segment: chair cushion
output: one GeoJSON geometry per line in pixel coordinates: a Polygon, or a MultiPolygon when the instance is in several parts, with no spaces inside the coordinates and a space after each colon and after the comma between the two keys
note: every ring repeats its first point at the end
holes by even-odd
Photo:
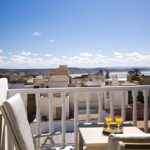
{"type": "Polygon", "coordinates": [[[0,106],[7,98],[7,94],[8,86],[8,82],[6,78],[1,78],[0,81],[0,106]]]}
{"type": "Polygon", "coordinates": [[[150,143],[140,143],[142,142],[138,143],[133,143],[129,142],[131,143],[127,143],[120,141],[118,142],[118,146],[117,150],[149,150],[150,148],[150,143]]]}
{"type": "Polygon", "coordinates": [[[20,95],[21,94],[16,94],[16,95],[12,97],[6,101],[4,103],[4,108],[6,112],[8,118],[14,134],[16,138],[16,139],[19,144],[18,144],[21,149],[22,150],[35,150],[34,146],[33,139],[30,126],[28,122],[26,113],[24,104],[22,99],[20,95]]]}
{"type": "Polygon", "coordinates": [[[141,143],[139,142],[144,143],[150,143],[150,134],[141,134],[143,135],[137,134],[111,134],[109,137],[109,150],[117,150],[117,145],[119,141],[127,142],[132,143],[141,143]]]}

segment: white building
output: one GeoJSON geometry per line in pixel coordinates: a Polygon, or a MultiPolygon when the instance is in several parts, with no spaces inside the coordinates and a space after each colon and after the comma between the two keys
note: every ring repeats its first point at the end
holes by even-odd
{"type": "Polygon", "coordinates": [[[49,87],[68,87],[69,83],[69,68],[68,70],[67,66],[63,65],[60,65],[59,68],[53,69],[50,70],[48,76],[49,80],[48,83],[49,87]]]}
{"type": "MultiPolygon", "coordinates": [[[[62,65],[60,66],[58,67],[60,68],[52,69],[50,70],[48,75],[47,82],[45,83],[49,88],[64,87],[68,87],[69,83],[69,68],[68,70],[67,66],[62,65]]],[[[61,110],[62,106],[61,105],[62,103],[61,102],[62,98],[61,100],[61,95],[58,93],[54,93],[56,94],[53,94],[54,99],[53,102],[53,115],[55,119],[59,119],[61,116],[61,110]]],[[[47,116],[48,118],[48,98],[49,97],[45,96],[41,98],[42,100],[40,101],[40,105],[41,107],[40,112],[42,116],[47,116]]],[[[69,96],[66,95],[65,98],[66,114],[67,117],[69,117],[69,96]]]]}

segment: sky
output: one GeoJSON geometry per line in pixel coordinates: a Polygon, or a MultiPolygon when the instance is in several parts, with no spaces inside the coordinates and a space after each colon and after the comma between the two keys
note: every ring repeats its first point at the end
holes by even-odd
{"type": "Polygon", "coordinates": [[[114,67],[137,66],[150,66],[150,0],[1,0],[0,3],[0,68],[47,68],[56,67],[60,64],[64,64],[70,67],[114,67]]]}

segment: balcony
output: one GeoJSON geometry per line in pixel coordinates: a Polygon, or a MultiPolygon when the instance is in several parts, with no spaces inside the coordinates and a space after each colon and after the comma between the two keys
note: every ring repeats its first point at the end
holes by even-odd
{"type": "MultiPolygon", "coordinates": [[[[143,124],[143,130],[148,133],[148,121],[149,119],[148,106],[150,86],[142,85],[135,86],[115,86],[93,87],[78,87],[60,88],[56,88],[22,89],[8,89],[8,96],[10,97],[19,92],[22,96],[26,106],[27,106],[27,94],[34,94],[36,103],[36,115],[33,121],[30,125],[32,129],[33,134],[41,135],[41,133],[48,132],[50,133],[55,132],[54,139],[54,146],[63,146],[72,144],[77,150],[78,142],[78,127],[81,125],[89,126],[93,124],[98,125],[103,122],[104,114],[104,110],[108,111],[114,120],[116,113],[116,109],[120,109],[119,113],[125,121],[128,121],[127,115],[127,111],[129,98],[129,91],[132,97],[131,112],[131,118],[135,126],[139,125],[138,124],[138,111],[137,98],[139,90],[143,96],[143,115],[142,120],[140,120],[143,124]],[[59,101],[61,108],[61,119],[59,120],[54,119],[54,100],[55,102],[54,96],[56,93],[60,95],[60,101],[59,101]],[[42,121],[41,110],[41,101],[43,97],[43,94],[46,94],[48,99],[47,101],[48,115],[48,121],[42,121]],[[79,95],[81,98],[81,95],[89,95],[84,97],[83,97],[85,104],[85,111],[81,112],[79,108],[80,104],[79,95]],[[67,116],[68,107],[68,103],[65,102],[68,101],[68,96],[70,101],[73,103],[72,115],[67,116]],[[91,105],[93,102],[92,96],[90,95],[94,95],[95,99],[97,102],[96,111],[91,114],[91,105]],[[118,93],[121,95],[119,104],[116,107],[116,103],[115,99],[117,98],[116,94],[118,93]]],[[[39,147],[41,141],[39,139],[37,142],[37,147],[39,147]]],[[[13,143],[9,141],[9,145],[12,145],[13,143]]]]}

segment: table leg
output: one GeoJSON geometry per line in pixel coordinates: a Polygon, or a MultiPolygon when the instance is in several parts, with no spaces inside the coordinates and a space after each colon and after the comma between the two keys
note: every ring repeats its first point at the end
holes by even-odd
{"type": "Polygon", "coordinates": [[[83,150],[83,139],[79,131],[79,143],[78,141],[79,145],[79,150],[83,150]]]}
{"type": "Polygon", "coordinates": [[[2,115],[0,113],[0,141],[1,143],[2,131],[3,127],[2,126],[3,122],[2,124],[2,115]]]}

